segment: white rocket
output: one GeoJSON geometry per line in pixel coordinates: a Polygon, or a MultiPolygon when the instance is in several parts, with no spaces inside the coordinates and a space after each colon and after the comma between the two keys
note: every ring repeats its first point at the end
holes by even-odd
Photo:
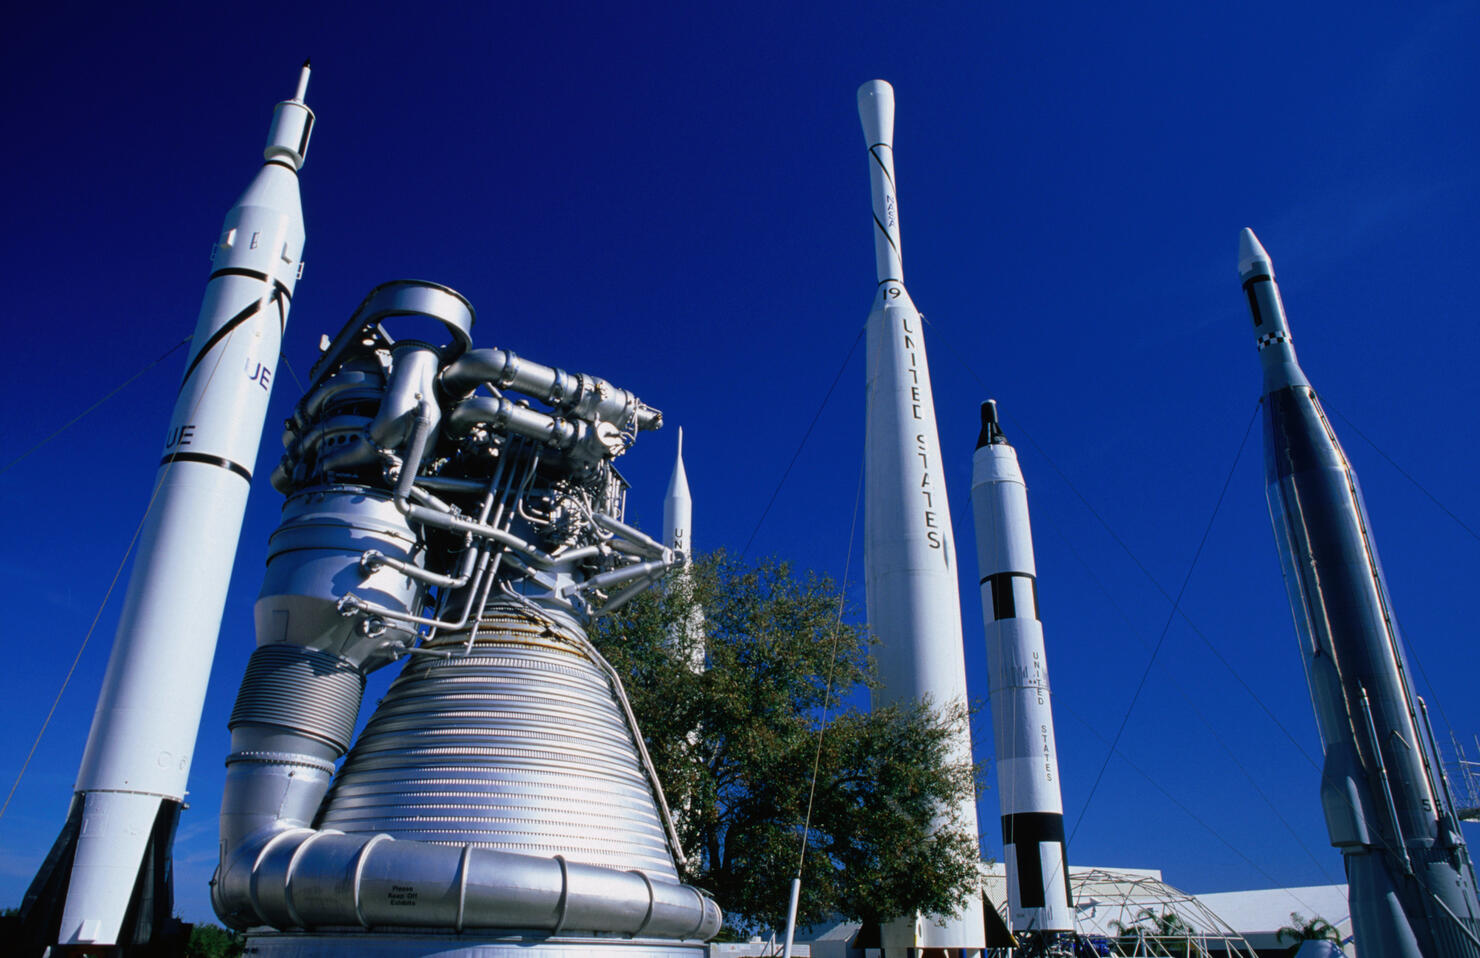
{"type": "MultiPolygon", "coordinates": [[[[866,521],[865,526],[866,604],[870,625],[881,642],[875,653],[882,684],[876,693],[879,703],[910,702],[929,696],[937,707],[965,701],[967,693],[955,549],[920,316],[904,288],[892,146],[894,113],[893,88],[884,80],[872,80],[858,89],[858,108],[870,156],[878,287],[867,325],[866,521]]],[[[903,926],[897,922],[883,929],[884,948],[984,948],[985,938],[980,899],[972,898],[957,918],[925,917],[903,926]]],[[[975,806],[969,801],[951,811],[971,835],[978,833],[975,806]]],[[[971,760],[970,732],[963,731],[954,748],[957,760],[971,760]]]]}
{"type": "Polygon", "coordinates": [[[683,436],[682,427],[679,427],[675,465],[671,476],[664,503],[664,545],[671,549],[684,555],[683,567],[687,568],[692,559],[691,525],[692,519],[692,500],[683,460],[682,445],[683,436]]]}
{"type": "Polygon", "coordinates": [[[1042,625],[1038,611],[1035,562],[1025,486],[1014,448],[1006,440],[998,424],[994,400],[982,405],[982,427],[973,461],[972,502],[975,521],[1004,852],[1008,880],[1009,926],[1020,938],[1072,932],[1074,915],[1069,891],[1061,793],[1042,625]]]}
{"type": "Polygon", "coordinates": [[[305,62],[294,97],[277,105],[261,169],[227,215],[218,239],[188,362],[169,427],[120,621],[75,788],[72,808],[52,856],[32,887],[66,899],[50,941],[66,945],[115,944],[170,916],[168,852],[183,799],[255,459],[305,238],[298,179],[314,117],[304,102],[310,67],[305,62]],[[134,889],[140,889],[155,915],[141,915],[134,889]]]}
{"type": "MultiPolygon", "coordinates": [[[[689,569],[693,560],[692,517],[693,505],[683,460],[682,443],[683,435],[681,426],[678,431],[678,439],[675,463],[664,502],[664,545],[682,555],[682,562],[674,574],[673,588],[687,590],[693,588],[689,569]]],[[[705,666],[706,648],[704,636],[705,623],[703,609],[697,606],[692,607],[684,622],[676,626],[671,638],[674,645],[688,650],[688,667],[695,673],[703,672],[705,666]]],[[[697,729],[687,734],[690,747],[696,746],[699,738],[697,729]]]]}

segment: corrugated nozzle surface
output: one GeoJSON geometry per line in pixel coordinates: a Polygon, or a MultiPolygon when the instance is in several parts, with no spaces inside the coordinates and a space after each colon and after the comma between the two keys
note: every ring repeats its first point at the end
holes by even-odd
{"type": "Polygon", "coordinates": [[[487,612],[470,652],[464,654],[465,634],[430,644],[452,653],[446,658],[419,656],[392,685],[336,778],[319,825],[351,834],[384,833],[398,839],[487,848],[623,869],[637,868],[655,878],[678,881],[652,790],[624,716],[602,669],[555,627],[517,609],[502,607],[487,612]]]}

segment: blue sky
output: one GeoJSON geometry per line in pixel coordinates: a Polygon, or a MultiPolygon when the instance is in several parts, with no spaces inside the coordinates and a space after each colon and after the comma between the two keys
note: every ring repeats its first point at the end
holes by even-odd
{"type": "MultiPolygon", "coordinates": [[[[500,11],[479,4],[182,6],[145,13],[80,5],[15,13],[0,48],[9,147],[0,162],[8,191],[0,260],[9,265],[0,490],[0,599],[10,611],[0,770],[7,791],[68,670],[144,508],[184,356],[176,352],[24,460],[13,460],[163,354],[192,329],[219,221],[256,169],[273,103],[290,95],[303,56],[315,60],[309,100],[320,117],[302,179],[308,243],[284,349],[299,377],[372,285],[397,277],[429,278],[461,290],[480,312],[475,339],[630,387],[684,428],[697,545],[780,555],[848,579],[861,609],[861,537],[848,541],[863,438],[862,347],[823,406],[875,292],[867,162],[853,97],[859,83],[882,76],[897,88],[896,156],[906,280],[926,326],[956,538],[972,556],[968,489],[978,401],[996,396],[1028,479],[1059,738],[1073,863],[1157,867],[1192,892],[1340,881],[1318,807],[1317,740],[1265,505],[1258,430],[1233,466],[1259,394],[1258,361],[1236,270],[1237,230],[1252,225],[1274,258],[1301,357],[1360,474],[1397,609],[1441,737],[1480,733],[1471,615],[1480,541],[1432,501],[1479,530],[1472,421],[1480,340],[1472,304],[1480,210],[1476,111],[1480,4],[1406,6],[1157,4],[1148,6],[951,4],[542,5],[500,11]],[[1230,468],[1233,480],[1195,569],[1174,622],[1099,787],[1089,794],[1168,615],[1184,579],[1230,468]],[[763,524],[756,525],[815,415],[819,419],[763,524]]],[[[250,502],[177,845],[178,899],[186,919],[206,919],[228,711],[252,643],[250,610],[280,499],[261,482],[250,502]]],[[[17,903],[63,819],[118,613],[120,590],[107,606],[0,828],[0,905],[17,903]]],[[[675,440],[672,429],[645,437],[620,464],[633,483],[628,517],[657,530],[675,440]]],[[[970,687],[986,694],[974,564],[964,564],[963,605],[970,687]]],[[[280,369],[257,472],[264,478],[278,455],[275,427],[298,397],[280,369]]],[[[981,796],[988,853],[998,858],[996,794],[981,796]]],[[[989,756],[989,717],[976,731],[978,756],[989,756]]]]}

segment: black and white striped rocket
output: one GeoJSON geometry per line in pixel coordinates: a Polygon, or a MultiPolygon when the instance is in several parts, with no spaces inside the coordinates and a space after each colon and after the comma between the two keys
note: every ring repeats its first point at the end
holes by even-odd
{"type": "Polygon", "coordinates": [[[1038,609],[1035,563],[1026,492],[1015,449],[1007,441],[999,425],[994,400],[982,405],[982,427],[973,461],[972,502],[975,521],[1003,843],[1008,882],[1009,926],[1016,935],[1072,932],[1074,915],[1069,887],[1061,792],[1043,632],[1038,609]]]}
{"type": "Polygon", "coordinates": [[[28,894],[27,926],[63,945],[88,946],[128,942],[170,915],[169,848],[183,799],[258,446],[305,238],[298,179],[314,117],[304,101],[310,71],[305,62],[294,98],[278,103],[259,171],[229,212],[219,235],[188,361],[168,430],[127,593],[67,820],[52,854],[28,894]],[[138,900],[152,901],[154,916],[138,900]]]}
{"type": "MultiPolygon", "coordinates": [[[[938,708],[967,699],[955,550],[921,318],[904,287],[893,158],[894,96],[890,84],[875,79],[858,89],[858,108],[869,151],[878,286],[867,324],[867,385],[865,563],[868,622],[880,641],[875,651],[881,683],[874,696],[883,704],[931,699],[938,708]]],[[[980,899],[971,898],[958,917],[922,916],[909,929],[896,922],[882,930],[884,948],[982,948],[985,938],[980,899]]],[[[967,801],[951,811],[957,822],[974,835],[978,826],[974,802],[967,801]]],[[[955,744],[956,759],[971,759],[970,733],[964,730],[955,744]]]]}
{"type": "Polygon", "coordinates": [[[1239,276],[1250,307],[1262,371],[1267,500],[1324,752],[1320,793],[1331,843],[1343,852],[1355,940],[1362,953],[1403,958],[1475,958],[1480,955],[1480,910],[1469,854],[1445,780],[1426,711],[1415,690],[1357,477],[1296,355],[1271,260],[1251,230],[1244,229],[1239,242],[1239,276]]]}

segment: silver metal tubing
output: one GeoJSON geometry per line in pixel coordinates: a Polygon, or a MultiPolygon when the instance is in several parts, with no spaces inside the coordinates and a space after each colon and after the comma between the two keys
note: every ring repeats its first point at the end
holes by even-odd
{"type": "Polygon", "coordinates": [[[655,559],[647,562],[636,562],[598,575],[568,588],[564,594],[573,594],[624,586],[639,579],[644,585],[656,580],[666,573],[672,564],[666,559],[655,559]]]}
{"type": "MultiPolygon", "coordinates": [[[[1434,793],[1442,797],[1442,820],[1447,828],[1457,834],[1463,834],[1455,809],[1456,807],[1448,778],[1442,768],[1431,768],[1426,759],[1425,766],[1430,776],[1430,786],[1434,793]]],[[[1429,754],[1436,756],[1441,755],[1424,698],[1418,697],[1416,699],[1423,730],[1429,745],[1429,754]]]]}
{"type": "Polygon", "coordinates": [[[361,567],[372,572],[379,568],[386,567],[394,569],[410,577],[442,588],[455,589],[466,585],[471,575],[471,565],[477,549],[468,549],[467,569],[456,578],[429,571],[413,564],[392,558],[372,549],[365,552],[361,557],[361,567]]]}
{"type": "Polygon", "coordinates": [[[494,553],[490,550],[480,550],[478,564],[462,614],[455,622],[412,615],[369,602],[350,593],[340,599],[338,605],[342,613],[349,611],[358,612],[402,622],[428,626],[436,631],[456,632],[465,628],[468,623],[481,615],[502,558],[503,553],[494,553]]]}
{"type": "Polygon", "coordinates": [[[1383,797],[1383,809],[1386,813],[1386,824],[1389,831],[1389,850],[1400,862],[1405,872],[1412,874],[1413,868],[1404,835],[1396,813],[1389,774],[1380,749],[1372,715],[1369,696],[1365,689],[1360,689],[1360,713],[1367,736],[1367,743],[1374,758],[1373,763],[1377,771],[1383,797]]]}
{"type": "Polygon", "coordinates": [[[352,368],[348,366],[337,371],[333,377],[322,384],[302,399],[293,415],[292,424],[300,429],[317,419],[327,405],[339,399],[346,393],[358,393],[357,398],[366,400],[379,399],[385,387],[384,376],[379,367],[366,364],[364,368],[352,368]]]}
{"type": "MultiPolygon", "coordinates": [[[[630,547],[623,551],[655,558],[667,558],[672,552],[654,539],[629,525],[605,514],[593,512],[591,518],[593,522],[610,533],[622,537],[630,547]]],[[[612,542],[613,548],[621,548],[617,542],[612,542]]]]}
{"type": "Polygon", "coordinates": [[[273,726],[293,729],[297,733],[320,739],[337,754],[344,754],[351,742],[365,682],[364,676],[356,666],[335,655],[295,645],[276,644],[258,647],[251,657],[227,727],[232,730],[244,725],[273,726]],[[313,694],[305,695],[306,688],[312,686],[313,694]]]}
{"type": "MultiPolygon", "coordinates": [[[[669,815],[616,675],[578,629],[502,605],[480,620],[472,653],[445,659],[417,658],[391,687],[341,770],[313,829],[301,812],[319,803],[299,800],[283,807],[282,761],[277,779],[228,779],[228,804],[254,801],[260,825],[248,833],[232,833],[212,890],[218,914],[237,929],[265,925],[287,931],[332,927],[498,929],[567,935],[612,934],[676,940],[706,939],[719,931],[722,913],[700,890],[678,883],[670,853],[679,854],[669,815]]],[[[435,644],[450,648],[462,641],[454,634],[435,644]]]]}
{"type": "Polygon", "coordinates": [[[470,533],[476,537],[487,539],[508,547],[521,554],[535,567],[545,569],[555,568],[557,560],[524,540],[506,530],[472,520],[444,514],[429,508],[408,503],[404,511],[408,518],[429,525],[448,530],[470,533]]]}
{"type": "Polygon", "coordinates": [[[383,834],[353,835],[326,829],[293,828],[259,838],[222,868],[213,891],[220,913],[237,928],[265,925],[282,930],[334,927],[402,927],[527,930],[561,934],[604,933],[681,940],[708,939],[719,931],[723,916],[715,903],[697,889],[634,871],[577,863],[560,856],[538,857],[463,844],[441,845],[392,839],[383,834]]]}
{"type": "Polygon", "coordinates": [[[347,324],[341,330],[316,362],[309,375],[315,387],[321,379],[349,356],[387,320],[397,317],[426,317],[441,323],[450,339],[448,344],[439,348],[439,353],[446,359],[459,355],[471,345],[470,331],[475,321],[475,313],[470,303],[456,291],[438,284],[414,280],[396,280],[379,285],[369,292],[347,324]]]}
{"type": "Polygon", "coordinates": [[[452,493],[472,493],[485,491],[498,486],[496,475],[493,483],[478,479],[469,479],[441,476],[434,476],[418,475],[415,481],[416,488],[431,492],[452,493]]]}
{"type": "Polygon", "coordinates": [[[492,427],[543,443],[567,452],[575,459],[589,463],[600,462],[611,458],[625,449],[627,442],[616,426],[604,420],[568,419],[549,415],[504,398],[473,396],[460,402],[449,411],[448,422],[454,434],[464,434],[480,427],[492,427]]]}
{"type": "MultiPolygon", "coordinates": [[[[471,520],[449,514],[445,511],[412,504],[408,500],[412,494],[416,472],[420,465],[433,424],[432,417],[435,406],[424,400],[419,407],[408,445],[408,449],[394,496],[395,505],[407,518],[442,529],[467,533],[479,538],[490,540],[515,550],[526,556],[536,567],[548,569],[554,567],[556,560],[522,539],[505,530],[481,521],[471,520]]],[[[364,608],[362,601],[349,592],[341,601],[341,607],[364,608]]]]}
{"type": "Polygon", "coordinates": [[[637,595],[653,584],[656,579],[642,579],[611,595],[597,608],[592,611],[593,616],[604,616],[612,614],[637,595]]]}
{"type": "Polygon", "coordinates": [[[440,409],[433,401],[438,365],[438,353],[424,344],[413,342],[399,345],[392,352],[393,371],[378,412],[367,431],[372,440],[381,448],[397,448],[405,440],[412,424],[412,417],[425,414],[432,417],[434,429],[436,419],[440,418],[440,409]]]}
{"type": "Polygon", "coordinates": [[[512,389],[538,399],[581,418],[598,419],[623,427],[634,423],[641,430],[656,429],[661,423],[661,412],[647,406],[630,391],[618,388],[598,377],[572,373],[531,362],[503,349],[485,348],[470,351],[449,365],[442,373],[442,386],[452,395],[467,398],[479,385],[486,384],[495,389],[512,389]]]}

